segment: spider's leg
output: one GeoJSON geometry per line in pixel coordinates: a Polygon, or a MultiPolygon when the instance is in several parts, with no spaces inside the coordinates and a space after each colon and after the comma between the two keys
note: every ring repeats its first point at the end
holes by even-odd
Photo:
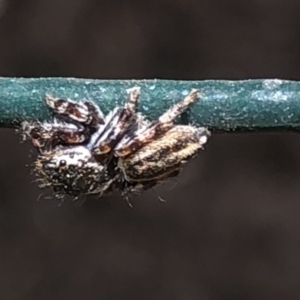
{"type": "Polygon", "coordinates": [[[133,115],[136,111],[136,109],[138,102],[138,101],[140,94],[140,87],[132,87],[134,88],[127,89],[128,96],[124,106],[125,109],[129,110],[133,115]]]}
{"type": "Polygon", "coordinates": [[[121,183],[120,181],[118,188],[120,189],[122,198],[125,200],[130,208],[133,208],[133,206],[131,202],[131,196],[135,194],[138,195],[142,188],[142,185],[136,183],[132,183],[125,180],[125,178],[124,177],[121,183]]]}
{"type": "Polygon", "coordinates": [[[26,121],[22,123],[22,127],[21,129],[24,139],[31,139],[34,146],[38,148],[41,153],[53,150],[53,148],[60,144],[60,145],[79,144],[83,142],[89,138],[90,134],[89,130],[82,125],[78,123],[67,123],[54,119],[53,123],[43,122],[28,122],[26,121]]]}
{"type": "Polygon", "coordinates": [[[132,136],[128,136],[123,139],[118,145],[115,150],[115,155],[119,157],[125,157],[136,151],[148,143],[162,135],[173,127],[173,123],[174,119],[182,113],[192,104],[198,99],[199,95],[199,90],[193,89],[183,100],[173,106],[158,118],[158,120],[151,123],[143,128],[136,131],[132,136]]]}
{"type": "Polygon", "coordinates": [[[118,107],[114,109],[111,113],[109,113],[105,119],[105,126],[96,134],[92,138],[89,146],[93,148],[93,153],[96,155],[103,155],[109,153],[119,142],[123,138],[124,134],[128,129],[129,127],[134,125],[136,121],[136,105],[137,105],[140,93],[140,87],[135,87],[127,90],[128,96],[126,101],[123,107],[118,107]]]}
{"type": "Polygon", "coordinates": [[[199,91],[196,89],[192,89],[188,95],[181,101],[174,105],[169,109],[162,115],[158,119],[160,123],[168,123],[174,121],[175,118],[181,114],[199,98],[199,91]]]}
{"type": "Polygon", "coordinates": [[[77,102],[71,99],[67,99],[55,98],[48,94],[46,94],[45,100],[47,105],[52,109],[59,115],[67,116],[71,119],[81,123],[97,127],[99,125],[104,123],[104,118],[103,114],[100,109],[96,104],[91,101],[83,101],[77,102]]]}

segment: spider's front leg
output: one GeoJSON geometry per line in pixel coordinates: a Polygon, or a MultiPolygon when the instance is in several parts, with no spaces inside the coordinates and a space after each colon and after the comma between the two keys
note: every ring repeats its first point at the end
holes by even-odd
{"type": "Polygon", "coordinates": [[[59,115],[67,117],[77,122],[94,127],[104,124],[104,118],[103,114],[98,106],[94,103],[90,101],[83,101],[77,102],[71,99],[67,99],[55,98],[48,94],[47,94],[45,99],[46,103],[53,111],[59,115]]]}
{"type": "Polygon", "coordinates": [[[103,115],[99,108],[92,102],[86,101],[78,103],[69,99],[65,99],[55,98],[49,95],[46,95],[45,100],[46,104],[57,114],[57,118],[52,123],[35,121],[29,122],[23,122],[21,130],[23,134],[24,139],[29,138],[35,147],[37,147],[40,153],[51,151],[58,145],[70,145],[79,144],[89,139],[91,134],[100,126],[104,123],[103,115]]]}
{"type": "Polygon", "coordinates": [[[136,108],[138,101],[140,93],[140,87],[134,87],[127,90],[128,95],[125,103],[123,107],[117,107],[110,113],[106,116],[105,121],[105,126],[94,135],[90,141],[89,146],[93,149],[93,153],[97,156],[101,156],[106,154],[112,151],[120,141],[124,135],[131,126],[135,125],[137,116],[136,112],[136,108]]]}
{"type": "Polygon", "coordinates": [[[43,122],[31,122],[23,121],[21,130],[24,140],[28,138],[32,141],[33,145],[38,149],[40,153],[48,152],[53,150],[57,145],[62,145],[79,144],[85,141],[90,137],[90,133],[88,129],[80,124],[72,123],[65,123],[55,119],[53,123],[43,122]]]}

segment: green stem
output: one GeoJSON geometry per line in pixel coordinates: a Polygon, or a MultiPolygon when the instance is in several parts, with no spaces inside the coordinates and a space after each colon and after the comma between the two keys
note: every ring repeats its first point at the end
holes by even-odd
{"type": "Polygon", "coordinates": [[[271,79],[236,81],[216,80],[194,81],[154,80],[99,80],[64,78],[0,78],[0,127],[18,127],[22,121],[32,119],[51,119],[51,114],[43,101],[46,93],[59,97],[66,97],[74,99],[87,99],[92,100],[99,104],[104,113],[121,104],[126,96],[126,89],[135,86],[141,86],[140,111],[150,119],[155,119],[171,105],[180,99],[193,88],[199,89],[201,93],[201,99],[182,117],[181,122],[205,126],[216,132],[237,131],[248,131],[252,130],[261,131],[289,130],[297,132],[300,128],[300,82],[271,79]]]}

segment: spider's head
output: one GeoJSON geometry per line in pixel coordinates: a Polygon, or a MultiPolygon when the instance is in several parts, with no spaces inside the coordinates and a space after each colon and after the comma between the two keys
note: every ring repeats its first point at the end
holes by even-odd
{"type": "Polygon", "coordinates": [[[77,196],[81,194],[89,194],[94,193],[107,183],[109,180],[105,166],[96,162],[89,150],[83,146],[78,146],[70,148],[61,148],[40,156],[35,164],[35,168],[44,185],[52,187],[55,192],[77,196]]]}

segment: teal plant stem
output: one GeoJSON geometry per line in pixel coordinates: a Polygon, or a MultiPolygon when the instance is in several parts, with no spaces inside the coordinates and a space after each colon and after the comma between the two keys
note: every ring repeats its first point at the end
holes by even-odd
{"type": "Polygon", "coordinates": [[[51,113],[47,108],[43,100],[46,93],[57,97],[70,98],[77,100],[84,99],[94,100],[101,108],[105,114],[118,105],[122,104],[126,96],[126,89],[135,86],[141,86],[141,95],[139,109],[151,120],[155,119],[165,110],[184,96],[193,88],[199,89],[201,94],[200,100],[178,121],[207,127],[216,132],[265,131],[288,130],[297,132],[300,128],[300,82],[274,79],[249,80],[241,81],[212,80],[196,81],[154,80],[99,80],[64,78],[0,78],[0,127],[18,127],[22,121],[32,119],[51,120],[51,113]]]}

